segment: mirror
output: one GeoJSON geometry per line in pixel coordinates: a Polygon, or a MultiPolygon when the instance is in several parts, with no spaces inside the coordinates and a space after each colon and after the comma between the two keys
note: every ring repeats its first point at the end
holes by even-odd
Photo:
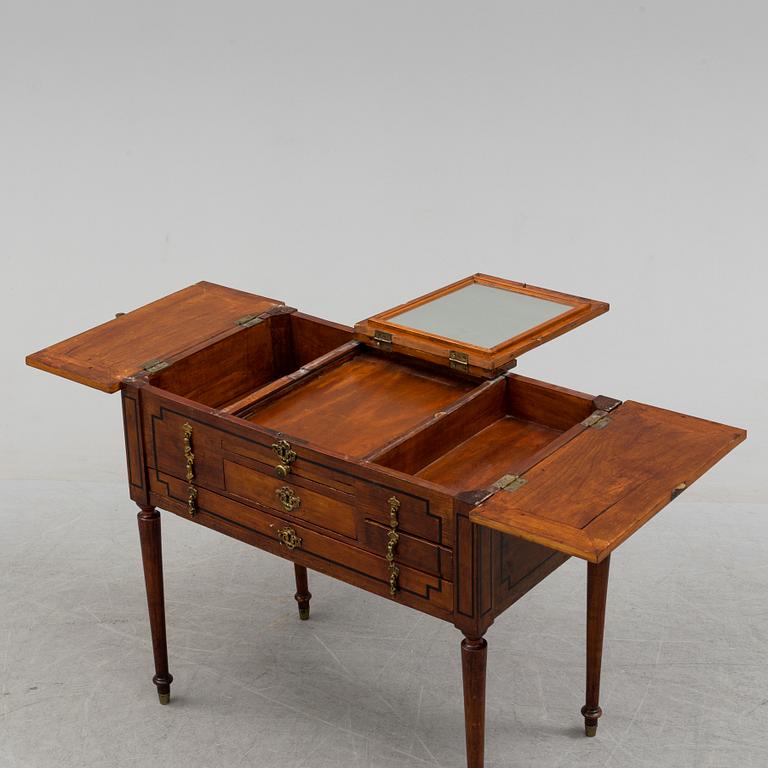
{"type": "Polygon", "coordinates": [[[474,346],[490,349],[560,315],[573,309],[573,305],[557,302],[480,283],[473,282],[418,306],[387,318],[388,322],[474,346]]]}

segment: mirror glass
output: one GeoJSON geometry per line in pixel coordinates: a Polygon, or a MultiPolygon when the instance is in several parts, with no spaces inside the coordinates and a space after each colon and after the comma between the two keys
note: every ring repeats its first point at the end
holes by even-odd
{"type": "Polygon", "coordinates": [[[571,305],[552,301],[479,283],[472,283],[414,308],[387,318],[389,322],[483,348],[491,348],[572,309],[571,305]]]}

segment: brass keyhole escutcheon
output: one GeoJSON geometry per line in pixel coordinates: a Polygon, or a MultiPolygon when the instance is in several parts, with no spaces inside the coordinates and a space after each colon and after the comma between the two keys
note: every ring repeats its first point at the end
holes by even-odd
{"type": "Polygon", "coordinates": [[[286,511],[290,512],[298,508],[301,504],[301,499],[289,486],[283,486],[275,491],[275,492],[280,502],[286,511]]]}
{"type": "Polygon", "coordinates": [[[291,464],[296,460],[297,455],[291,447],[290,443],[284,439],[280,439],[271,446],[273,451],[280,459],[280,463],[275,466],[275,471],[278,477],[285,478],[291,471],[291,464]]]}
{"type": "Polygon", "coordinates": [[[281,543],[289,549],[291,550],[302,547],[303,539],[297,535],[295,529],[288,527],[278,529],[277,536],[281,543]]]}

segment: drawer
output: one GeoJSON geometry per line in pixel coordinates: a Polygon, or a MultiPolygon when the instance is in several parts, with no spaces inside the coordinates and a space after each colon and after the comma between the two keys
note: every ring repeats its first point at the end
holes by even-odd
{"type": "Polygon", "coordinates": [[[257,469],[223,458],[224,487],[231,494],[281,512],[286,512],[295,518],[299,518],[353,539],[357,539],[357,521],[353,503],[354,497],[329,487],[309,487],[307,480],[301,486],[295,482],[291,483],[257,469]]]}
{"type": "Polygon", "coordinates": [[[288,482],[308,480],[345,493],[352,493],[352,480],[349,476],[311,460],[302,455],[301,448],[284,441],[284,445],[278,440],[268,444],[252,440],[247,440],[231,435],[224,435],[221,439],[221,447],[224,452],[256,461],[265,472],[288,482]],[[284,447],[295,454],[295,459],[286,463],[277,452],[284,447]],[[283,474],[283,468],[288,469],[287,474],[283,474]],[[278,450],[272,447],[278,445],[278,450]]]}
{"type": "MultiPolygon", "coordinates": [[[[158,471],[150,476],[151,501],[154,505],[314,569],[390,598],[388,564],[384,557],[319,532],[300,522],[250,506],[201,487],[197,496],[197,513],[192,517],[187,512],[187,482],[158,471]]],[[[397,556],[396,561],[399,569],[398,590],[393,599],[445,618],[453,612],[453,583],[447,579],[415,569],[397,556]]]]}

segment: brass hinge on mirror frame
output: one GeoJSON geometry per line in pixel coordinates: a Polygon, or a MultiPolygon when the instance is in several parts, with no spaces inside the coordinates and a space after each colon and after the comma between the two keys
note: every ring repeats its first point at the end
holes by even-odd
{"type": "Polygon", "coordinates": [[[454,351],[450,351],[449,356],[449,364],[452,369],[467,373],[469,368],[468,354],[454,351]]]}
{"type": "Polygon", "coordinates": [[[590,427],[597,429],[605,428],[611,422],[611,418],[605,410],[595,410],[592,414],[581,422],[582,425],[589,428],[590,427]]]}
{"type": "Polygon", "coordinates": [[[235,325],[240,326],[245,328],[253,326],[263,321],[263,316],[256,314],[250,314],[239,318],[235,321],[235,325]]]}
{"type": "Polygon", "coordinates": [[[492,488],[496,490],[503,490],[507,492],[513,492],[515,491],[527,483],[526,479],[519,475],[513,474],[509,474],[503,476],[493,484],[492,488]]]}
{"type": "Polygon", "coordinates": [[[375,330],[373,336],[374,344],[380,349],[384,351],[391,351],[393,338],[391,333],[378,330],[375,330]]]}
{"type": "Polygon", "coordinates": [[[165,368],[169,367],[169,363],[163,360],[158,359],[154,359],[146,362],[142,364],[141,369],[149,373],[155,373],[165,368]]]}

